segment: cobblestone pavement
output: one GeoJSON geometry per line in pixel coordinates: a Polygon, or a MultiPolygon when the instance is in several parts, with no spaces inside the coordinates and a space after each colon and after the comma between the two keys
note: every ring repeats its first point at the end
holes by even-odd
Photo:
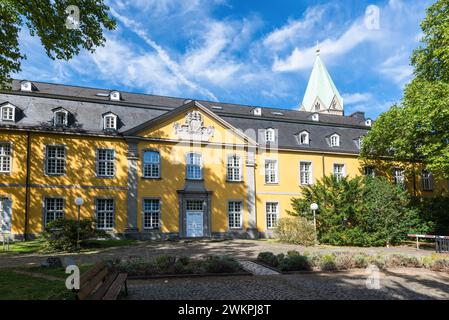
{"type": "Polygon", "coordinates": [[[270,300],[308,300],[312,299],[327,300],[357,300],[367,299],[371,300],[400,299],[449,299],[449,275],[422,269],[397,269],[397,270],[380,273],[380,290],[367,289],[365,282],[367,277],[365,270],[355,270],[346,272],[326,273],[310,273],[270,276],[244,276],[228,277],[185,279],[130,281],[129,288],[129,296],[125,299],[142,300],[157,300],[161,299],[182,300],[224,300],[228,299],[237,300],[251,300],[255,299],[270,300]]]}
{"type": "Polygon", "coordinates": [[[243,269],[255,275],[279,275],[280,273],[256,263],[249,261],[243,260],[245,261],[239,261],[240,264],[243,269]]]}
{"type": "Polygon", "coordinates": [[[388,254],[399,253],[411,255],[428,255],[432,253],[432,250],[417,250],[412,247],[368,248],[342,247],[321,246],[315,247],[304,247],[295,245],[278,243],[273,241],[261,240],[231,240],[223,241],[199,240],[197,241],[174,241],[140,242],[136,245],[125,247],[110,248],[86,253],[76,254],[54,254],[50,255],[34,254],[21,255],[0,253],[0,267],[28,266],[37,265],[43,261],[49,256],[70,256],[74,259],[76,263],[83,264],[93,263],[103,260],[122,258],[128,258],[131,256],[138,256],[144,259],[150,259],[156,256],[166,254],[182,256],[225,255],[230,255],[240,260],[248,260],[256,258],[259,252],[270,251],[274,253],[285,253],[290,250],[327,253],[332,252],[364,252],[370,254],[375,254],[379,253],[388,254]]]}

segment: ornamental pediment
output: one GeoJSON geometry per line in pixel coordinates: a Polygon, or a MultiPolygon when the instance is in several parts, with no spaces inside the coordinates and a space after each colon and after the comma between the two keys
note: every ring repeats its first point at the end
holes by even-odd
{"type": "Polygon", "coordinates": [[[208,141],[214,136],[215,128],[212,126],[205,127],[204,122],[202,114],[198,110],[194,110],[186,114],[185,120],[183,124],[177,123],[174,124],[174,130],[175,134],[179,139],[186,140],[204,141],[208,141]]]}

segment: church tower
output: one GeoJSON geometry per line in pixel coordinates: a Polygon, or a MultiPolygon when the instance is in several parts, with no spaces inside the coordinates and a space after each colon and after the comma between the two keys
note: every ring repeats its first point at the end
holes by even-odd
{"type": "Polygon", "coordinates": [[[300,110],[301,111],[324,113],[327,114],[344,115],[343,100],[338,91],[320,56],[320,50],[317,48],[317,55],[304,97],[300,110]]]}

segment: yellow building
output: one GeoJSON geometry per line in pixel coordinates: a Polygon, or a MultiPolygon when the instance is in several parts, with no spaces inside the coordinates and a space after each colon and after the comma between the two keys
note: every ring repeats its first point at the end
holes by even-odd
{"type": "MultiPolygon", "coordinates": [[[[82,217],[96,218],[97,227],[116,234],[139,238],[182,237],[249,237],[270,236],[278,219],[291,209],[291,198],[301,196],[301,187],[313,183],[325,175],[333,174],[339,177],[375,173],[375,168],[364,166],[358,159],[361,140],[371,127],[371,121],[359,112],[344,117],[342,100],[323,63],[318,57],[300,110],[288,110],[201,101],[26,81],[14,81],[12,90],[0,92],[0,207],[2,230],[18,238],[38,235],[48,222],[60,217],[76,219],[77,209],[74,202],[77,197],[85,199],[81,209],[82,217]]],[[[437,182],[426,170],[412,181],[400,166],[390,169],[394,182],[418,186],[419,194],[430,195],[447,190],[447,182],[437,182]]]]}

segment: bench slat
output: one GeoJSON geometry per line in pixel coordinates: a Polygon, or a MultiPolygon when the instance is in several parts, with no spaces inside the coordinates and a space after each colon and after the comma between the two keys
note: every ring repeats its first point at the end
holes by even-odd
{"type": "Polygon", "coordinates": [[[119,272],[112,272],[107,275],[104,282],[103,283],[95,292],[89,299],[92,300],[100,300],[104,297],[108,290],[117,278],[119,274],[117,273],[119,272]]]}
{"type": "Polygon", "coordinates": [[[85,299],[92,294],[100,284],[101,284],[108,273],[108,269],[104,268],[91,279],[85,286],[81,288],[80,292],[78,293],[78,297],[81,301],[85,299]]]}
{"type": "Polygon", "coordinates": [[[122,273],[118,275],[116,279],[110,287],[109,289],[103,298],[103,300],[115,300],[119,294],[127,278],[127,274],[122,273]]]}
{"type": "Polygon", "coordinates": [[[80,287],[84,287],[93,277],[103,269],[106,268],[106,264],[103,262],[98,262],[90,269],[81,275],[80,280],[80,287]]]}

